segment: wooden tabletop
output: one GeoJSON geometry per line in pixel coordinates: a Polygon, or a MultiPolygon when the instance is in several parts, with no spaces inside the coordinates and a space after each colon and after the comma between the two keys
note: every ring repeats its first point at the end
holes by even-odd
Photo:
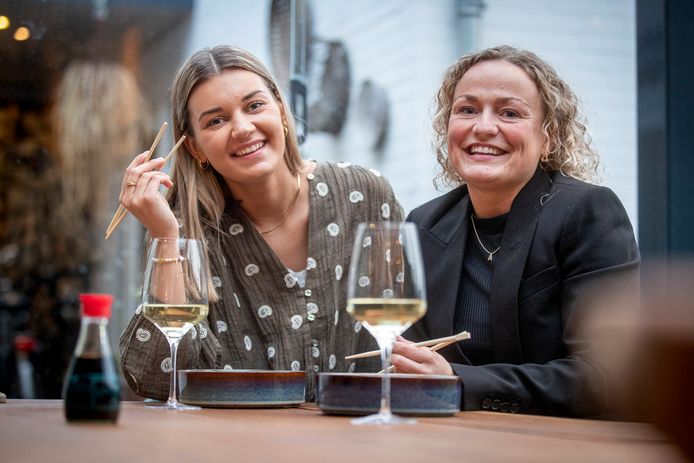
{"type": "Polygon", "coordinates": [[[678,449],[651,425],[643,423],[597,421],[486,412],[462,412],[453,417],[435,418],[419,418],[417,424],[388,427],[351,425],[349,417],[323,415],[313,404],[283,409],[204,409],[200,411],[177,412],[144,408],[143,402],[123,402],[117,425],[85,424],[67,424],[64,419],[61,400],[9,400],[0,406],[0,459],[3,463],[26,462],[85,462],[94,463],[117,462],[237,462],[242,463],[294,461],[299,462],[319,461],[327,463],[404,462],[507,462],[511,461],[596,463],[601,462],[685,462],[684,458],[678,449]]]}

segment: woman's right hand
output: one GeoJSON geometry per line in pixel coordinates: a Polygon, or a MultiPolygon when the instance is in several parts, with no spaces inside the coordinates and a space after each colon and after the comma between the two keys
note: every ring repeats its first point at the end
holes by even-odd
{"type": "Polygon", "coordinates": [[[123,181],[119,198],[124,207],[143,224],[152,238],[179,237],[178,223],[166,199],[159,191],[159,187],[171,188],[173,183],[168,174],[160,171],[165,162],[164,158],[157,158],[145,162],[148,152],[144,152],[137,156],[127,168],[123,181]]]}

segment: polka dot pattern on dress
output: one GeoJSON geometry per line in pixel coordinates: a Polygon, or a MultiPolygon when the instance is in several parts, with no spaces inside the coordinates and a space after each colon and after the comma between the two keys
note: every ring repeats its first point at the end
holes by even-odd
{"type": "Polygon", "coordinates": [[[335,277],[337,281],[340,281],[342,277],[343,273],[343,268],[342,266],[338,264],[335,268],[335,277]]]}
{"type": "Polygon", "coordinates": [[[139,341],[144,342],[148,341],[151,337],[151,333],[147,330],[142,328],[138,328],[136,332],[136,337],[139,341]]]}
{"type": "Polygon", "coordinates": [[[244,232],[244,226],[238,223],[233,223],[229,228],[229,233],[234,236],[244,232]]]}
{"type": "Polygon", "coordinates": [[[171,357],[167,357],[162,360],[162,361],[160,365],[161,369],[164,373],[171,373],[172,371],[172,362],[171,357]]]}
{"type": "Polygon", "coordinates": [[[312,302],[310,302],[306,304],[306,310],[308,315],[315,315],[317,314],[319,309],[317,304],[312,302]]]}
{"type": "Polygon", "coordinates": [[[247,276],[252,276],[259,273],[259,269],[258,265],[254,264],[249,264],[245,267],[244,271],[247,276]]]}
{"type": "Polygon", "coordinates": [[[218,276],[213,276],[212,279],[213,286],[216,288],[218,288],[222,287],[222,281],[220,277],[218,276]]]}
{"type": "Polygon", "coordinates": [[[303,324],[303,320],[302,316],[297,314],[297,315],[292,316],[290,320],[291,326],[295,330],[300,328],[303,324]]]}
{"type": "Polygon", "coordinates": [[[287,288],[291,288],[295,286],[297,282],[296,278],[290,273],[289,273],[284,276],[285,287],[286,286],[287,288]]]}
{"type": "Polygon", "coordinates": [[[290,367],[292,371],[300,371],[301,365],[299,361],[298,360],[294,360],[293,362],[292,360],[290,367]]]}
{"type": "Polygon", "coordinates": [[[312,257],[308,257],[307,259],[307,263],[306,270],[311,270],[317,267],[317,263],[315,259],[312,257]]]}
{"type": "Polygon", "coordinates": [[[258,310],[258,316],[263,319],[269,317],[267,316],[271,316],[273,312],[272,308],[268,305],[262,305],[258,310]]]}
{"type": "Polygon", "coordinates": [[[216,323],[217,328],[217,332],[220,333],[226,332],[228,329],[227,323],[226,322],[222,320],[218,320],[216,323]]]}
{"type": "Polygon", "coordinates": [[[381,214],[384,219],[389,219],[390,217],[390,205],[387,203],[385,203],[381,205],[381,214]]]}
{"type": "Polygon", "coordinates": [[[316,185],[316,189],[319,195],[319,196],[324,197],[329,193],[329,188],[325,183],[321,182],[316,185]]]}
{"type": "Polygon", "coordinates": [[[329,369],[332,370],[335,368],[336,364],[336,356],[333,354],[331,354],[329,358],[329,369]]]}
{"type": "Polygon", "coordinates": [[[326,227],[330,236],[334,237],[338,235],[340,231],[340,227],[335,223],[331,223],[326,227]]]}
{"type": "Polygon", "coordinates": [[[358,191],[352,191],[349,195],[349,201],[356,204],[364,200],[364,194],[358,191]]]}
{"type": "Polygon", "coordinates": [[[368,276],[360,276],[358,280],[358,285],[361,287],[365,287],[369,285],[370,284],[370,280],[368,276]]]}
{"type": "Polygon", "coordinates": [[[274,358],[276,351],[274,347],[272,346],[268,346],[267,349],[267,358],[270,359],[274,358]]]}
{"type": "Polygon", "coordinates": [[[250,337],[246,335],[245,337],[244,335],[244,345],[247,351],[251,351],[252,349],[252,341],[250,337]]]}

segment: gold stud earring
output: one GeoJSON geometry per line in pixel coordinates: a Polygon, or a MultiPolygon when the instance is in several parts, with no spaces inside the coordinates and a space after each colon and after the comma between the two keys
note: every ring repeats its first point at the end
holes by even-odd
{"type": "Polygon", "coordinates": [[[199,165],[201,170],[207,170],[209,167],[209,161],[207,160],[198,160],[199,165]]]}
{"type": "Polygon", "coordinates": [[[283,127],[284,137],[287,137],[288,135],[288,128],[285,124],[283,127]]]}

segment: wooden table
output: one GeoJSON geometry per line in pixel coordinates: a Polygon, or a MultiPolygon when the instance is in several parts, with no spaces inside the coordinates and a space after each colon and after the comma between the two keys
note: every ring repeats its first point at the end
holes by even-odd
{"type": "Polygon", "coordinates": [[[682,462],[686,459],[670,441],[649,424],[584,420],[484,412],[462,412],[453,417],[437,418],[419,418],[418,424],[389,427],[351,425],[348,417],[323,415],[312,403],[298,408],[276,409],[204,409],[200,411],[177,412],[144,408],[142,402],[123,402],[118,425],[82,424],[66,424],[60,400],[10,400],[0,406],[0,462],[88,462],[93,463],[116,462],[219,462],[230,463],[281,462],[285,461],[338,463],[393,462],[507,462],[511,461],[596,463],[601,462],[682,462]]]}

